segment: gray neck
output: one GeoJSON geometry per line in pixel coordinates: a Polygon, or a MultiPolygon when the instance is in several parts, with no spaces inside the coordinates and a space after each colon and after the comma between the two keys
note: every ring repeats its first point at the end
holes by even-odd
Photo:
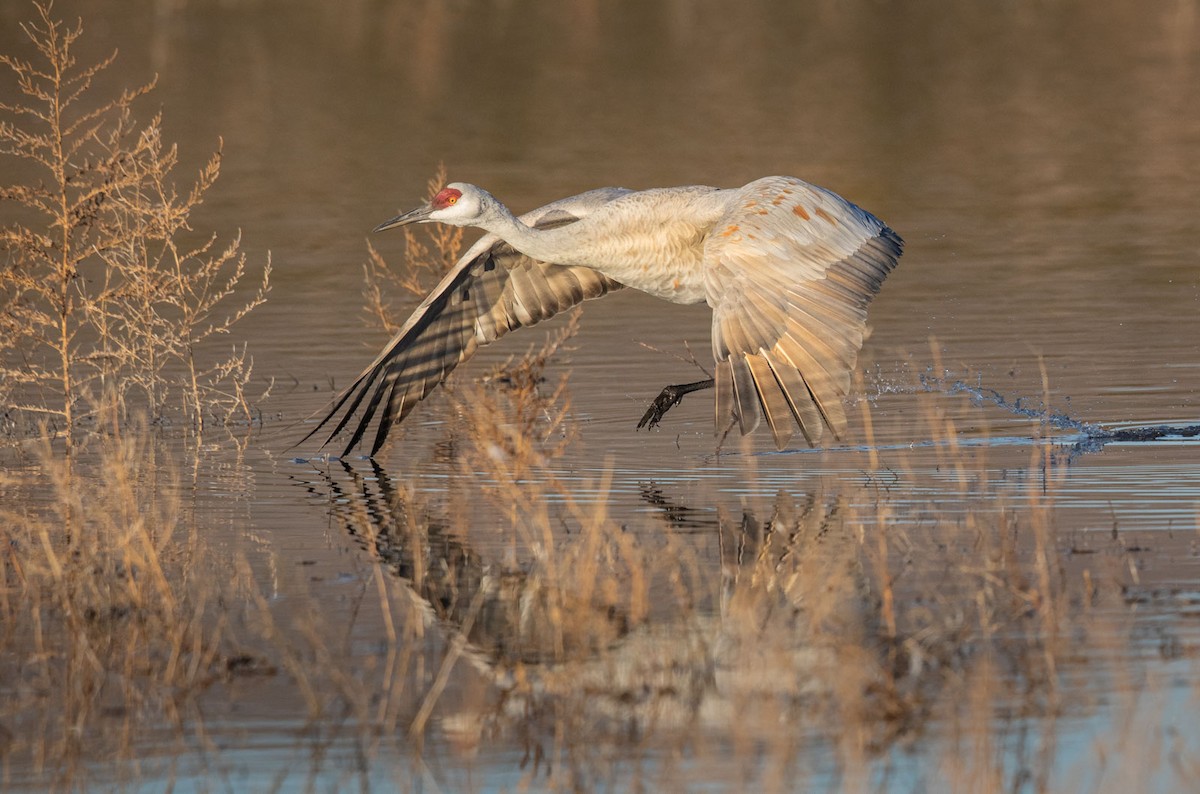
{"type": "Polygon", "coordinates": [[[579,264],[586,261],[586,250],[588,246],[589,231],[582,220],[560,228],[545,230],[534,229],[516,217],[502,204],[495,202],[486,216],[477,226],[498,236],[518,251],[537,260],[560,264],[579,264]],[[564,230],[571,230],[567,236],[560,233],[564,230]]]}

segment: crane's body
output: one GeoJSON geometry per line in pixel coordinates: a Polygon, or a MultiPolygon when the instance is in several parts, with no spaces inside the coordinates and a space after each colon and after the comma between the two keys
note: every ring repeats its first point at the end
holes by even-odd
{"type": "Polygon", "coordinates": [[[584,300],[627,286],[679,304],[707,302],[714,310],[712,344],[717,370],[713,380],[666,389],[641,423],[653,423],[685,393],[716,385],[717,431],[724,432],[734,420],[746,434],[765,417],[781,450],[797,424],[810,444],[816,444],[826,425],[837,435],[847,424],[842,404],[866,329],[866,307],[902,253],[903,241],[880,220],[832,192],[791,177],[765,177],[736,190],[694,186],[633,191],[609,187],[559,201],[518,218],[485,190],[465,183],[450,183],[428,204],[381,224],[377,230],[418,222],[442,222],[489,231],[430,294],[383,352],[338,399],[313,434],[350,403],[329,439],[338,434],[370,394],[346,452],[358,443],[380,405],[384,408],[371,454],[380,448],[390,428],[476,349],[517,327],[531,325],[584,300]]]}
{"type": "Polygon", "coordinates": [[[704,244],[710,230],[725,211],[729,192],[702,185],[630,192],[596,208],[578,222],[543,231],[530,230],[519,221],[488,229],[521,252],[533,258],[562,265],[590,267],[624,285],[675,303],[690,304],[704,301],[704,244]]]}

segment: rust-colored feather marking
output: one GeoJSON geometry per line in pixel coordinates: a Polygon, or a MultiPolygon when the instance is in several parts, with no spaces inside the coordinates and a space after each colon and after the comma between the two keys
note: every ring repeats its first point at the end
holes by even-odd
{"type": "Polygon", "coordinates": [[[838,226],[838,221],[822,208],[818,207],[814,209],[814,213],[832,226],[838,226]]]}

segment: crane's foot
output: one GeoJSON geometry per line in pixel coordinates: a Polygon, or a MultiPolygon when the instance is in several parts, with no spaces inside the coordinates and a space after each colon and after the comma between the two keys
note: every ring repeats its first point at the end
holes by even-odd
{"type": "Polygon", "coordinates": [[[638,430],[647,427],[653,428],[658,425],[668,410],[681,402],[682,398],[688,394],[697,391],[712,388],[715,384],[714,378],[687,384],[673,385],[665,387],[651,404],[637,425],[638,430]]]}

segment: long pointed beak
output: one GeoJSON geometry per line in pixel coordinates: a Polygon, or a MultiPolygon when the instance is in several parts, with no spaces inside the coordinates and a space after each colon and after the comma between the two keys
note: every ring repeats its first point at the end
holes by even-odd
{"type": "Polygon", "coordinates": [[[378,232],[405,225],[421,222],[427,220],[429,215],[434,211],[430,203],[397,216],[380,224],[373,229],[373,232],[378,232]]]}

